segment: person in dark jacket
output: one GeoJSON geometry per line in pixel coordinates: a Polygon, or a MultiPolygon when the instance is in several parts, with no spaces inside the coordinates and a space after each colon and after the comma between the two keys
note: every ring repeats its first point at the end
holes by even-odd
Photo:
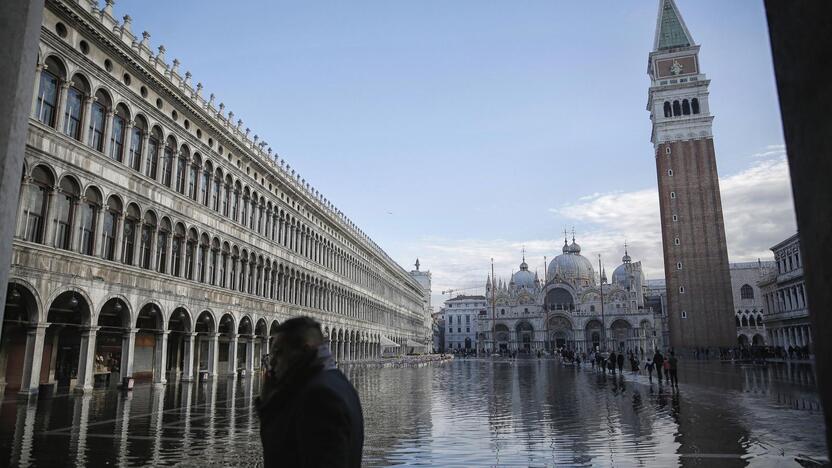
{"type": "Polygon", "coordinates": [[[664,358],[660,351],[656,349],[653,359],[657,373],[658,381],[660,385],[662,382],[663,366],[664,358]]]}
{"type": "Polygon", "coordinates": [[[607,364],[608,362],[608,367],[613,375],[615,375],[616,363],[616,355],[614,351],[609,354],[607,364]]]}
{"type": "Polygon", "coordinates": [[[617,356],[617,363],[619,374],[623,375],[623,368],[625,359],[624,356],[623,352],[620,352],[617,356]]]}
{"type": "Polygon", "coordinates": [[[298,317],[286,321],[276,328],[262,391],[257,403],[265,467],[309,468],[326,467],[357,468],[361,466],[364,437],[364,425],[361,405],[357,392],[341,371],[336,368],[327,344],[324,342],[320,324],[309,317],[298,317]]]}

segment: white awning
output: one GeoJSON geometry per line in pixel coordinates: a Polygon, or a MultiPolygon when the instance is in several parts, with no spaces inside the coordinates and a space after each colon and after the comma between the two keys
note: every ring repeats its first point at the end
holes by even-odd
{"type": "Polygon", "coordinates": [[[401,346],[383,335],[381,335],[381,343],[380,343],[382,347],[392,347],[396,348],[401,346]]]}
{"type": "Polygon", "coordinates": [[[409,339],[406,340],[406,345],[407,347],[416,348],[423,348],[427,347],[423,344],[409,339]]]}

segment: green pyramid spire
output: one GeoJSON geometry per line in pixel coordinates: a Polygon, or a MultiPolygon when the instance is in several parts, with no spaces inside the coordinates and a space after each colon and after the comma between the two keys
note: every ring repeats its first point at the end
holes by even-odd
{"type": "Polygon", "coordinates": [[[690,46],[694,43],[689,33],[673,0],[660,0],[660,6],[654,47],[656,51],[690,46]]]}

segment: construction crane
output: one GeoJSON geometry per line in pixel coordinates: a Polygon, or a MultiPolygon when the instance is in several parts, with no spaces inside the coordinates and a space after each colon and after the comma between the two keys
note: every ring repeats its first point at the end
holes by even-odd
{"type": "Polygon", "coordinates": [[[455,292],[459,293],[459,292],[477,289],[482,289],[482,287],[470,287],[466,288],[458,288],[456,289],[450,288],[441,292],[442,295],[448,294],[449,299],[451,298],[453,293],[455,292]]]}

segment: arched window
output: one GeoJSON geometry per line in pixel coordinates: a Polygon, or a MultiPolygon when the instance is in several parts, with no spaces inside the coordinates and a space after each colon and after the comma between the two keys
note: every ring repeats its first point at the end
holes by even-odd
{"type": "Polygon", "coordinates": [[[694,114],[699,114],[700,112],[699,102],[697,98],[692,98],[691,102],[692,112],[694,114]]]}
{"type": "Polygon", "coordinates": [[[208,278],[209,283],[213,285],[217,285],[218,261],[219,256],[220,252],[220,247],[218,239],[214,238],[211,245],[210,260],[208,266],[209,271],[208,278]]]}
{"type": "Polygon", "coordinates": [[[203,234],[199,247],[198,257],[197,258],[197,265],[198,281],[203,283],[206,282],[207,277],[206,274],[206,264],[208,260],[209,242],[207,235],[203,234]]]}
{"type": "Polygon", "coordinates": [[[674,101],[672,106],[673,108],[673,116],[680,116],[681,114],[681,108],[680,103],[677,99],[677,101],[674,101]]]}
{"type": "Polygon", "coordinates": [[[202,173],[200,184],[200,197],[201,203],[205,206],[209,206],[209,194],[211,182],[211,177],[213,173],[213,167],[210,161],[206,161],[204,169],[202,173]]]}
{"type": "Polygon", "coordinates": [[[170,240],[171,232],[171,225],[170,220],[166,218],[162,218],[157,236],[156,257],[156,270],[161,273],[165,273],[167,269],[168,258],[167,257],[168,244],[170,240]]]}
{"type": "Polygon", "coordinates": [[[198,180],[201,172],[201,168],[202,162],[199,153],[195,153],[193,157],[190,169],[188,180],[188,197],[193,200],[197,200],[197,190],[198,180]]]}
{"type": "Polygon", "coordinates": [[[228,268],[228,263],[230,256],[230,251],[228,243],[224,243],[222,248],[221,259],[219,266],[219,286],[223,288],[227,287],[226,273],[228,268]]]}
{"type": "Polygon", "coordinates": [[[690,115],[691,111],[689,102],[686,98],[682,102],[682,113],[685,115],[690,115]]]}
{"type": "Polygon", "coordinates": [[[243,193],[242,204],[241,216],[239,222],[245,226],[248,220],[248,213],[249,195],[249,191],[246,186],[243,193]]]}
{"type": "Polygon", "coordinates": [[[747,327],[748,325],[748,318],[745,316],[743,316],[741,322],[741,326],[743,327],[747,327]]]}
{"type": "Polygon", "coordinates": [[[253,192],[250,201],[251,205],[250,210],[250,216],[248,221],[248,225],[250,229],[254,230],[256,221],[257,211],[257,194],[253,192]]]}
{"type": "Polygon", "coordinates": [[[175,190],[179,193],[185,195],[185,188],[186,176],[188,169],[188,165],[189,149],[183,144],[178,154],[176,161],[176,177],[175,190]]]}
{"type": "Polygon", "coordinates": [[[98,221],[97,217],[101,204],[101,197],[96,188],[88,188],[85,194],[84,201],[81,205],[80,212],[80,219],[78,236],[79,242],[79,252],[86,255],[92,255],[94,251],[95,240],[94,236],[95,226],[98,221]]]}
{"type": "Polygon", "coordinates": [[[107,260],[114,260],[115,256],[115,244],[119,220],[122,212],[122,205],[119,199],[112,195],[108,200],[107,205],[107,210],[104,215],[102,234],[102,240],[103,244],[102,257],[107,260]]]}
{"type": "Polygon", "coordinates": [[[85,78],[80,75],[75,75],[71,81],[71,85],[68,89],[66,102],[64,108],[64,125],[63,132],[67,135],[77,140],[81,140],[82,134],[82,121],[84,100],[91,90],[85,78]]]}
{"type": "Polygon", "coordinates": [[[241,194],[240,185],[239,183],[235,183],[234,190],[232,206],[232,218],[235,222],[238,221],[238,217],[240,201],[241,194]]]}
{"type": "Polygon", "coordinates": [[[131,130],[130,148],[129,148],[127,165],[137,171],[141,171],[141,155],[143,147],[143,138],[147,131],[147,124],[144,118],[140,116],[137,116],[131,130]]]}
{"type": "Polygon", "coordinates": [[[54,57],[50,57],[46,59],[44,68],[41,70],[39,87],[35,107],[35,116],[37,120],[49,126],[54,127],[56,123],[59,86],[66,76],[63,65],[54,57]]]}
{"type": "Polygon", "coordinates": [[[254,294],[255,288],[255,275],[254,277],[256,266],[256,258],[252,252],[250,260],[248,264],[249,265],[248,269],[247,286],[247,292],[250,294],[254,294]]]}
{"type": "Polygon", "coordinates": [[[53,246],[60,249],[69,250],[71,247],[70,243],[71,237],[71,227],[75,213],[76,204],[80,196],[80,190],[78,185],[75,180],[69,177],[65,177],[61,180],[60,187],[60,193],[56,195],[57,199],[54,205],[55,211],[51,217],[54,225],[54,236],[53,246]]]}
{"type": "Polygon", "coordinates": [[[111,102],[109,96],[103,90],[99,90],[95,95],[95,99],[91,106],[91,110],[90,121],[88,131],[88,142],[91,148],[103,153],[104,141],[104,135],[106,124],[106,115],[111,106],[111,102]]]}
{"type": "Polygon", "coordinates": [[[671,117],[672,115],[672,111],[670,102],[666,101],[665,101],[663,105],[664,117],[671,117]]]}
{"type": "Polygon", "coordinates": [[[176,142],[172,137],[168,137],[165,145],[163,159],[162,163],[163,167],[162,172],[162,182],[165,186],[170,187],[172,186],[172,178],[174,159],[174,155],[176,146],[176,142]]]}
{"type": "Polygon", "coordinates": [[[43,243],[43,238],[45,225],[44,220],[46,215],[48,195],[52,190],[54,185],[54,180],[52,174],[42,166],[34,167],[30,184],[24,184],[25,192],[21,195],[23,212],[19,228],[19,236],[30,242],[43,243]]]}
{"type": "Polygon", "coordinates": [[[152,212],[148,211],[145,215],[141,233],[140,250],[140,267],[147,269],[151,269],[153,259],[151,255],[151,251],[156,231],[157,225],[156,217],[152,212]]]}
{"type": "Polygon", "coordinates": [[[230,289],[235,290],[237,283],[237,265],[239,261],[239,254],[236,246],[233,248],[230,266],[230,273],[229,278],[231,283],[226,286],[230,289]]]}
{"type": "Polygon", "coordinates": [[[215,212],[220,212],[220,190],[222,183],[223,178],[222,171],[218,168],[216,171],[215,176],[213,181],[212,196],[212,207],[215,212]]]}
{"type": "Polygon", "coordinates": [[[110,142],[110,157],[115,160],[121,162],[123,161],[124,153],[124,146],[128,123],[130,117],[127,109],[123,104],[119,104],[113,116],[112,132],[110,142]]]}
{"type": "Polygon", "coordinates": [[[182,224],[177,224],[173,236],[171,254],[171,259],[172,265],[171,274],[177,277],[181,276],[182,263],[181,259],[182,249],[184,248],[185,236],[185,231],[182,224]]]}
{"type": "Polygon", "coordinates": [[[753,299],[754,297],[754,293],[753,289],[750,285],[746,284],[745,284],[741,287],[740,291],[741,295],[741,299],[753,299]]]}
{"type": "Polygon", "coordinates": [[[229,216],[229,211],[231,203],[232,180],[230,176],[227,175],[223,187],[223,191],[222,214],[227,217],[229,216]]]}
{"type": "Polygon", "coordinates": [[[145,166],[145,174],[152,179],[157,180],[157,173],[162,135],[161,131],[158,127],[154,127],[151,132],[148,141],[147,160],[145,166]]]}
{"type": "Polygon", "coordinates": [[[122,245],[122,261],[124,264],[131,265],[134,263],[134,257],[136,233],[140,220],[140,214],[136,205],[132,204],[128,206],[128,208],[124,221],[122,245]]]}
{"type": "Polygon", "coordinates": [[[194,264],[198,239],[195,229],[190,229],[186,245],[185,258],[185,277],[191,280],[195,279],[195,273],[194,264]]]}

